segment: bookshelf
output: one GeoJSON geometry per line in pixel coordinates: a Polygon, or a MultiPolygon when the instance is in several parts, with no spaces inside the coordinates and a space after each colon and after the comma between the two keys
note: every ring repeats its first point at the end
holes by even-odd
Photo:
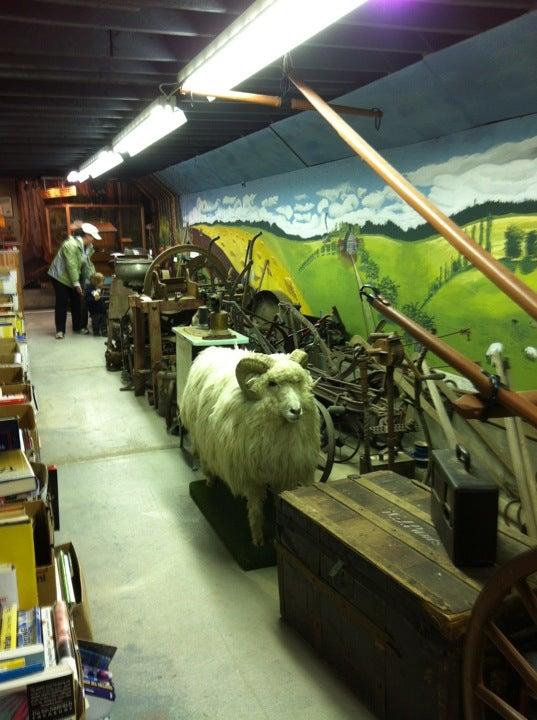
{"type": "Polygon", "coordinates": [[[112,676],[107,668],[115,649],[94,642],[85,582],[81,566],[73,543],[56,544],[54,532],[59,528],[59,505],[57,487],[57,468],[41,463],[40,444],[36,415],[35,393],[31,380],[27,347],[23,336],[0,339],[0,717],[34,720],[45,717],[68,718],[72,720],[97,720],[110,714],[115,698],[112,676]],[[98,668],[89,666],[99,662],[98,668]],[[22,479],[23,486],[16,483],[22,479]]]}

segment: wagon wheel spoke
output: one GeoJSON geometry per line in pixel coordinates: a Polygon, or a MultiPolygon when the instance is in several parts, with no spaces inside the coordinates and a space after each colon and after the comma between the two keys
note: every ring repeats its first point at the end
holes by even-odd
{"type": "Polygon", "coordinates": [[[517,672],[525,684],[531,691],[532,693],[537,694],[537,672],[523,656],[494,622],[490,622],[486,628],[485,633],[503,656],[517,672]]]}
{"type": "Polygon", "coordinates": [[[525,716],[521,714],[505,701],[483,685],[481,684],[476,687],[475,692],[480,700],[506,720],[528,720],[525,716]]]}
{"type": "Polygon", "coordinates": [[[529,585],[526,579],[522,579],[515,584],[515,587],[533,623],[537,626],[537,599],[534,592],[529,585]]]}

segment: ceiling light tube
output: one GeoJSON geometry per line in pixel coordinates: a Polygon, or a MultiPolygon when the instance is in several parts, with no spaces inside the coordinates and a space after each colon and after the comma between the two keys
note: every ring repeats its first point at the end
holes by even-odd
{"type": "Polygon", "coordinates": [[[78,176],[78,181],[81,182],[88,177],[95,178],[110,170],[124,161],[120,154],[112,150],[102,150],[91,158],[81,166],[78,176]]]}
{"type": "Polygon", "coordinates": [[[74,170],[71,170],[67,176],[67,181],[70,182],[78,182],[79,175],[78,171],[74,170]]]}
{"type": "Polygon", "coordinates": [[[211,89],[218,91],[230,90],[242,82],[367,1],[365,0],[257,0],[202,52],[180,71],[177,78],[182,90],[211,89]]]}
{"type": "Polygon", "coordinates": [[[153,103],[145,110],[113,140],[113,151],[125,155],[134,156],[150,145],[161,139],[188,121],[184,112],[175,106],[175,97],[169,100],[159,99],[153,103]]]}

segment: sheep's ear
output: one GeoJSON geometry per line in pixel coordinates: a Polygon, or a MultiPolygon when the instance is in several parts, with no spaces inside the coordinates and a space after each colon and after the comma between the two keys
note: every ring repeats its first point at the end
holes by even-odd
{"type": "Polygon", "coordinates": [[[236,366],[236,379],[243,393],[248,399],[253,400],[258,399],[257,393],[253,392],[250,386],[253,376],[262,375],[269,369],[270,365],[269,359],[263,355],[244,357],[236,366]]]}
{"type": "Polygon", "coordinates": [[[308,357],[306,352],[300,349],[295,349],[289,356],[289,358],[300,365],[304,368],[308,368],[308,357]]]}

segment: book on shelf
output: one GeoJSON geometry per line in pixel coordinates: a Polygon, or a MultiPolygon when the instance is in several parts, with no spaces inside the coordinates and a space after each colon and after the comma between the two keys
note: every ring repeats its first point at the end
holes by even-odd
{"type": "Polygon", "coordinates": [[[0,395],[0,405],[24,404],[28,401],[27,397],[22,393],[17,393],[13,394],[4,395],[4,394],[0,395]]]}
{"type": "Polygon", "coordinates": [[[45,666],[45,657],[42,633],[41,608],[37,607],[30,610],[18,610],[14,604],[11,608],[11,625],[10,632],[15,632],[15,639],[11,638],[10,647],[6,642],[0,651],[0,691],[4,682],[22,677],[28,674],[41,671],[45,666]]]}
{"type": "Polygon", "coordinates": [[[18,509],[14,512],[3,508],[9,508],[11,504],[0,506],[0,563],[8,563],[16,566],[19,604],[23,608],[30,608],[36,606],[37,600],[36,563],[34,541],[34,530],[32,518],[27,514],[23,504],[16,504],[18,509]]]}
{"type": "Polygon", "coordinates": [[[0,651],[0,718],[14,720],[42,720],[48,718],[74,719],[77,715],[77,706],[83,709],[83,701],[73,664],[58,655],[67,641],[66,634],[72,643],[71,629],[69,618],[64,616],[65,604],[52,607],[37,607],[27,611],[19,611],[17,617],[17,647],[8,653],[0,651]],[[2,660],[6,657],[11,658],[17,652],[19,657],[9,666],[1,667],[2,660]],[[55,632],[53,617],[58,611],[60,616],[58,620],[58,636],[55,632]],[[13,711],[19,711],[20,715],[8,714],[13,711]]]}
{"type": "Polygon", "coordinates": [[[74,574],[70,554],[64,550],[59,550],[57,553],[57,562],[61,593],[61,597],[69,604],[75,603],[77,600],[74,589],[73,582],[73,578],[74,574]]]}
{"type": "Polygon", "coordinates": [[[10,563],[0,563],[0,608],[9,605],[18,605],[18,593],[17,586],[16,569],[14,565],[10,563]]]}
{"type": "Polygon", "coordinates": [[[12,603],[8,605],[2,606],[0,618],[0,658],[2,658],[4,653],[9,652],[14,648],[16,648],[17,636],[17,604],[12,603]]]}
{"type": "Polygon", "coordinates": [[[18,419],[17,417],[7,417],[5,418],[0,418],[0,451],[18,449],[22,448],[21,441],[22,441],[18,419]]]}
{"type": "Polygon", "coordinates": [[[19,449],[0,451],[0,497],[5,497],[35,492],[38,488],[38,482],[27,457],[23,451],[19,449]]]}
{"type": "Polygon", "coordinates": [[[111,714],[113,710],[116,694],[112,674],[109,669],[110,663],[116,651],[115,647],[94,642],[81,640],[79,646],[82,663],[84,692],[89,703],[87,714],[87,720],[99,720],[111,714]]]}

